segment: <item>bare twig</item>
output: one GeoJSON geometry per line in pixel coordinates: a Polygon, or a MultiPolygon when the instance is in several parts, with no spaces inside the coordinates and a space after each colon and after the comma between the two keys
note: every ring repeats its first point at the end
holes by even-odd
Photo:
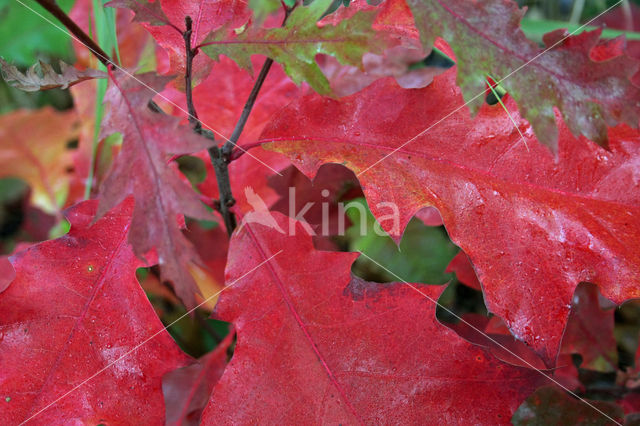
{"type": "Polygon", "coordinates": [[[193,59],[197,52],[196,50],[191,48],[192,24],[192,20],[190,16],[186,16],[185,21],[186,30],[183,34],[183,38],[185,43],[186,60],[185,81],[185,89],[186,99],[189,116],[189,122],[192,124],[194,131],[201,134],[202,126],[193,103],[192,88],[192,71],[193,59]]]}
{"type": "Polygon", "coordinates": [[[267,58],[264,63],[258,76],[255,82],[251,92],[244,106],[240,117],[229,140],[223,145],[222,150],[224,155],[230,157],[231,153],[237,142],[242,132],[254,105],[260,90],[264,82],[273,63],[272,58],[267,58]]]}

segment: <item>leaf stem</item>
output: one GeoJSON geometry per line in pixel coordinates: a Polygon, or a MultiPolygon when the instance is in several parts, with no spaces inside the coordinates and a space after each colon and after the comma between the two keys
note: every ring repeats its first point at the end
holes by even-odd
{"type": "Polygon", "coordinates": [[[108,68],[111,66],[115,66],[115,63],[106,52],[73,21],[56,3],[54,0],[36,0],[38,4],[39,4],[49,12],[57,19],[82,43],[94,54],[94,56],[108,68]]]}
{"type": "MultiPolygon", "coordinates": [[[[228,233],[230,236],[237,225],[235,216],[230,209],[235,203],[231,188],[228,167],[233,158],[233,151],[249,117],[258,95],[273,63],[273,59],[267,57],[256,80],[232,134],[222,147],[214,146],[208,150],[216,176],[220,198],[217,204],[218,211],[222,216],[228,233]]],[[[202,133],[201,124],[198,119],[192,97],[191,78],[193,57],[198,53],[198,47],[191,48],[192,19],[188,16],[185,20],[186,30],[183,34],[186,51],[186,73],[185,77],[186,89],[186,98],[190,121],[194,126],[195,131],[202,133]]],[[[285,24],[293,8],[286,7],[284,19],[282,25],[285,24]]]]}

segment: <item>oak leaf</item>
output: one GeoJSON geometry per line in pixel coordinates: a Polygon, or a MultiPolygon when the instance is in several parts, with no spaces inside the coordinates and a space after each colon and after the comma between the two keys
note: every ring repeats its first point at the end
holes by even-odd
{"type": "Polygon", "coordinates": [[[637,128],[640,117],[640,89],[631,82],[631,78],[640,68],[640,61],[625,54],[624,50],[610,51],[607,60],[596,60],[591,54],[597,49],[601,29],[572,36],[562,29],[544,35],[544,49],[526,38],[519,25],[525,11],[512,1],[496,0],[469,1],[465,0],[408,0],[425,48],[430,48],[438,37],[445,39],[453,49],[459,69],[458,83],[467,102],[475,114],[483,102],[487,76],[497,81],[516,99],[522,115],[531,123],[539,140],[556,152],[558,139],[554,106],[560,110],[567,125],[574,135],[583,135],[603,146],[607,146],[607,128],[622,122],[637,128]]]}
{"type": "Polygon", "coordinates": [[[31,424],[56,424],[69,423],[96,424],[163,423],[164,413],[161,380],[165,373],[186,364],[188,360],[165,330],[135,278],[136,269],[144,265],[133,253],[127,239],[133,207],[131,202],[124,203],[93,224],[97,201],[87,201],[75,206],[66,213],[72,229],[63,237],[35,245],[10,257],[16,278],[0,296],[0,330],[0,357],[2,361],[0,417],[5,424],[18,424],[29,419],[31,424]]]}
{"type": "Polygon", "coordinates": [[[179,119],[150,111],[147,107],[148,100],[171,79],[148,74],[139,75],[135,78],[118,73],[113,81],[104,98],[110,105],[110,109],[103,122],[103,135],[121,132],[123,136],[123,146],[109,174],[100,186],[99,195],[100,201],[97,217],[101,216],[130,196],[136,199],[129,239],[137,256],[141,256],[155,248],[158,255],[163,278],[172,281],[177,294],[188,307],[195,306],[196,285],[186,268],[189,262],[197,259],[192,246],[181,232],[179,221],[183,214],[197,219],[210,220],[214,217],[206,209],[193,189],[179,176],[179,172],[168,162],[173,155],[181,155],[200,151],[211,145],[210,141],[196,134],[188,126],[179,126],[179,119]]]}
{"type": "Polygon", "coordinates": [[[317,54],[327,54],[336,58],[340,63],[362,67],[362,55],[369,51],[380,52],[384,49],[384,39],[378,39],[372,27],[376,11],[359,11],[354,16],[333,25],[318,26],[317,22],[330,5],[331,0],[317,0],[305,7],[296,7],[291,13],[283,27],[266,29],[250,25],[240,28],[232,28],[225,26],[209,34],[200,47],[204,52],[215,60],[219,60],[221,54],[233,59],[242,69],[253,70],[251,55],[264,55],[282,64],[286,73],[297,85],[305,81],[317,92],[325,94],[331,93],[328,81],[315,60],[317,54]]]}
{"type": "Polygon", "coordinates": [[[59,61],[60,73],[56,72],[50,64],[40,61],[33,65],[24,73],[20,72],[17,67],[9,64],[4,59],[0,58],[0,69],[2,76],[6,82],[15,88],[29,92],[43,90],[47,90],[57,88],[64,89],[86,80],[98,78],[106,78],[106,73],[96,70],[91,69],[79,70],[74,67],[69,65],[62,61],[59,61]]]}
{"type": "MultiPolygon", "coordinates": [[[[202,418],[205,424],[245,423],[257,420],[268,423],[366,424],[383,422],[390,418],[399,423],[418,423],[428,419],[434,423],[457,419],[480,424],[506,423],[517,406],[540,383],[542,376],[537,372],[504,364],[482,349],[467,342],[436,320],[434,301],[446,287],[412,284],[419,292],[404,283],[383,284],[366,282],[351,275],[350,267],[359,254],[316,251],[301,222],[296,222],[296,235],[287,235],[261,225],[246,223],[234,235],[230,244],[230,256],[226,272],[228,289],[221,295],[215,314],[218,319],[234,322],[238,335],[234,356],[215,388],[202,418]],[[504,386],[495,386],[497,380],[504,386]]],[[[287,229],[289,219],[278,213],[272,215],[282,229],[287,229]]]]}
{"type": "Polygon", "coordinates": [[[488,310],[503,318],[516,337],[527,342],[552,366],[557,355],[575,288],[580,281],[589,281],[598,285],[602,294],[616,303],[640,296],[640,253],[632,248],[640,246],[640,225],[634,218],[640,216],[640,180],[637,173],[640,156],[640,133],[624,125],[609,129],[610,153],[583,139],[576,139],[559,117],[556,123],[559,129],[559,151],[557,160],[535,137],[529,124],[517,114],[513,98],[504,99],[518,130],[500,105],[482,107],[474,120],[467,108],[462,108],[462,94],[455,84],[456,69],[451,68],[423,90],[402,90],[391,80],[381,80],[355,95],[337,101],[310,95],[290,104],[265,130],[261,139],[265,146],[287,154],[298,168],[311,178],[323,163],[337,162],[344,164],[356,173],[372,211],[386,231],[398,240],[411,217],[423,206],[434,206],[439,210],[450,237],[470,258],[482,285],[488,310]],[[399,228],[389,219],[390,209],[386,203],[393,203],[399,211],[399,228]]]}

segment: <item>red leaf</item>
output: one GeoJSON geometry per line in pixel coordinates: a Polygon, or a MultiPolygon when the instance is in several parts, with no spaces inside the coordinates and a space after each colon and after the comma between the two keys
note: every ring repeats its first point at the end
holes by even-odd
{"type": "MultiPolygon", "coordinates": [[[[186,59],[184,40],[182,34],[185,28],[185,19],[187,15],[193,19],[191,45],[194,47],[201,43],[209,33],[227,23],[235,28],[244,25],[251,15],[246,1],[226,0],[157,0],[151,4],[144,0],[113,0],[108,4],[113,7],[128,8],[135,12],[135,22],[142,22],[144,27],[152,34],[158,44],[166,50],[170,59],[170,73],[184,74],[186,59]]],[[[213,61],[203,54],[199,54],[194,61],[194,69],[199,74],[195,77],[202,77],[207,75],[213,61]]]]}
{"type": "Polygon", "coordinates": [[[621,425],[624,414],[619,406],[609,402],[595,401],[589,401],[590,406],[584,402],[577,400],[555,387],[543,387],[525,401],[513,417],[512,424],[516,426],[527,425],[548,425],[552,424],[583,425],[608,425],[615,424],[612,420],[621,425]]]}
{"type": "MultiPolygon", "coordinates": [[[[462,419],[470,423],[486,424],[507,423],[512,412],[542,378],[537,372],[503,364],[485,351],[466,342],[435,319],[435,303],[424,297],[438,298],[445,287],[415,284],[424,295],[402,283],[383,284],[366,282],[351,276],[350,269],[358,254],[315,251],[301,224],[296,222],[296,236],[288,236],[260,225],[246,224],[233,235],[226,274],[229,289],[222,294],[217,307],[217,317],[234,323],[239,334],[234,356],[214,390],[213,395],[203,415],[203,424],[251,423],[258,419],[265,423],[329,423],[333,424],[378,423],[390,418],[399,423],[417,423],[428,419],[434,423],[462,419]],[[496,381],[505,385],[496,388],[496,381]]],[[[287,218],[276,212],[274,217],[281,228],[287,229],[287,218]]]]}
{"type": "Polygon", "coordinates": [[[640,223],[632,218],[640,216],[640,181],[637,174],[640,157],[640,133],[623,125],[609,130],[611,153],[587,141],[575,139],[559,118],[560,148],[557,161],[534,137],[530,126],[516,113],[513,99],[505,98],[506,106],[526,140],[526,146],[502,107],[485,105],[473,120],[467,108],[459,108],[464,101],[454,81],[456,69],[451,69],[421,90],[401,90],[389,79],[380,81],[355,95],[335,101],[312,94],[290,104],[264,131],[261,142],[277,141],[269,146],[288,155],[305,174],[312,177],[322,163],[341,162],[356,172],[373,213],[381,222],[382,227],[397,240],[411,217],[423,206],[432,205],[438,208],[452,240],[468,254],[482,283],[488,309],[503,318],[514,334],[532,346],[551,366],[557,355],[575,287],[581,281],[595,282],[604,296],[619,304],[628,299],[640,297],[640,252],[632,248],[640,246],[640,223]],[[394,202],[400,213],[400,225],[396,230],[389,216],[389,207],[382,202],[394,202]]]}
{"type": "Polygon", "coordinates": [[[185,367],[171,371],[163,377],[162,385],[167,413],[165,426],[191,425],[195,426],[199,424],[200,418],[210,396],[213,388],[222,375],[227,363],[227,352],[236,333],[232,330],[223,341],[211,352],[203,356],[195,363],[185,367]]]}
{"type": "Polygon", "coordinates": [[[0,296],[0,358],[2,362],[0,417],[5,424],[17,424],[35,415],[34,424],[84,423],[89,424],[162,423],[164,411],[160,380],[165,373],[185,364],[187,360],[165,330],[135,278],[136,268],[144,265],[134,255],[126,240],[131,218],[132,202],[124,203],[91,226],[97,205],[93,200],[74,206],[67,214],[72,226],[68,234],[58,239],[41,243],[10,257],[17,274],[15,280],[0,296]],[[158,335],[119,361],[112,363],[150,338],[160,330],[158,335]],[[107,368],[63,398],[57,400],[103,368],[107,368]]]}
{"type": "Polygon", "coordinates": [[[562,352],[567,354],[578,353],[583,357],[580,367],[592,370],[608,372],[616,371],[618,366],[617,344],[614,335],[614,309],[601,309],[597,287],[589,284],[585,284],[577,287],[573,298],[572,309],[562,343],[562,352]]]}
{"type": "Polygon", "coordinates": [[[11,263],[6,256],[0,256],[0,293],[2,293],[11,283],[15,278],[15,271],[11,263]]]}
{"type": "MultiPolygon", "coordinates": [[[[179,155],[200,151],[210,145],[210,141],[194,133],[187,127],[178,127],[179,119],[168,116],[160,116],[147,108],[147,102],[152,95],[151,91],[132,78],[119,75],[107,92],[105,99],[110,103],[111,108],[103,123],[103,134],[122,132],[124,141],[122,148],[109,175],[100,187],[99,217],[129,196],[134,196],[135,203],[129,239],[137,256],[142,256],[153,248],[157,249],[163,277],[173,282],[176,292],[188,307],[195,306],[196,285],[185,266],[196,257],[191,245],[182,234],[178,219],[184,214],[197,219],[212,219],[211,215],[202,204],[197,194],[179,176],[176,170],[167,163],[172,154],[179,155]]],[[[154,90],[161,90],[168,79],[146,75],[136,76],[154,90]]]]}
{"type": "Polygon", "coordinates": [[[456,278],[462,283],[470,287],[479,291],[483,291],[481,285],[476,275],[472,265],[467,256],[463,251],[460,251],[452,260],[447,267],[446,272],[453,272],[456,274],[456,278]]]}

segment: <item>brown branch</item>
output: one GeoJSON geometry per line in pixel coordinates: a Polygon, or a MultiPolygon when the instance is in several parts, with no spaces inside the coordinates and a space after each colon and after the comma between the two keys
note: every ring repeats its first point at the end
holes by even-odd
{"type": "Polygon", "coordinates": [[[36,0],[38,4],[39,4],[49,12],[57,19],[72,33],[75,38],[86,46],[94,55],[97,59],[107,67],[115,66],[115,63],[105,51],[96,43],[58,6],[54,0],[36,0]]]}
{"type": "Polygon", "coordinates": [[[185,78],[185,90],[187,107],[189,116],[188,118],[194,129],[197,133],[201,133],[202,126],[193,103],[192,86],[192,71],[193,59],[197,52],[196,50],[191,48],[192,24],[192,20],[190,16],[186,16],[185,21],[186,30],[183,34],[183,38],[185,43],[186,63],[185,78]]]}
{"type": "MultiPolygon", "coordinates": [[[[264,63],[244,106],[240,117],[229,140],[223,145],[222,150],[223,154],[230,162],[233,157],[232,152],[237,146],[237,142],[242,132],[250,114],[263,84],[273,63],[273,58],[267,58],[264,63]]],[[[290,8],[285,6],[285,15],[281,26],[284,26],[295,6],[290,8]]]]}
{"type": "MultiPolygon", "coordinates": [[[[219,211],[223,217],[229,234],[230,236],[237,225],[235,215],[229,210],[235,203],[231,189],[230,180],[228,170],[228,165],[232,160],[233,151],[249,117],[258,95],[263,84],[273,63],[272,58],[267,58],[264,63],[257,79],[244,106],[241,114],[231,136],[220,149],[216,146],[209,149],[209,152],[216,175],[220,197],[219,204],[219,211]]],[[[285,16],[282,25],[284,26],[293,8],[285,7],[285,16]]],[[[198,47],[195,48],[197,53],[198,47]]]]}
{"type": "MultiPolygon", "coordinates": [[[[216,176],[219,192],[220,200],[215,203],[215,207],[223,218],[228,233],[230,236],[237,225],[235,215],[229,210],[235,203],[232,193],[230,184],[228,168],[228,157],[223,155],[222,150],[217,146],[213,146],[208,150],[216,176]]],[[[194,131],[207,137],[214,140],[213,135],[209,132],[205,132],[199,119],[193,102],[192,83],[192,70],[193,58],[198,54],[198,49],[191,48],[192,24],[192,19],[188,15],[185,19],[185,25],[186,29],[183,34],[186,55],[185,86],[186,100],[189,117],[189,121],[192,125],[194,131]]]]}
{"type": "MultiPolygon", "coordinates": [[[[232,153],[245,126],[263,84],[273,63],[273,59],[267,57],[253,87],[231,136],[222,147],[214,146],[208,150],[216,176],[219,193],[219,201],[216,205],[223,218],[228,233],[230,236],[237,225],[235,216],[230,209],[235,203],[231,188],[228,166],[232,159],[232,153]]],[[[202,133],[201,124],[197,117],[197,112],[193,104],[192,89],[192,60],[199,51],[198,46],[191,48],[192,21],[188,16],[185,20],[186,30],[183,34],[186,52],[186,71],[185,75],[187,107],[190,116],[189,120],[197,132],[202,133]]],[[[285,24],[293,8],[286,8],[285,15],[282,25],[285,24]]]]}
{"type": "Polygon", "coordinates": [[[232,158],[233,149],[236,145],[237,141],[243,130],[259,92],[273,62],[272,58],[267,58],[246,102],[240,117],[229,140],[219,149],[216,145],[208,150],[216,175],[220,197],[218,205],[218,209],[224,220],[229,235],[231,235],[237,224],[234,213],[229,210],[235,203],[231,188],[228,170],[228,165],[232,158]]]}
{"type": "Polygon", "coordinates": [[[237,225],[235,216],[230,209],[235,203],[231,188],[228,167],[229,161],[228,157],[224,156],[221,149],[216,146],[209,148],[208,152],[211,158],[215,173],[219,192],[219,201],[217,204],[217,209],[222,216],[228,233],[230,236],[237,225]]]}
{"type": "Polygon", "coordinates": [[[229,140],[224,145],[222,148],[223,153],[229,160],[234,147],[236,147],[237,142],[242,132],[254,105],[260,90],[264,82],[273,63],[272,58],[267,58],[265,61],[244,106],[240,117],[229,140]]]}

